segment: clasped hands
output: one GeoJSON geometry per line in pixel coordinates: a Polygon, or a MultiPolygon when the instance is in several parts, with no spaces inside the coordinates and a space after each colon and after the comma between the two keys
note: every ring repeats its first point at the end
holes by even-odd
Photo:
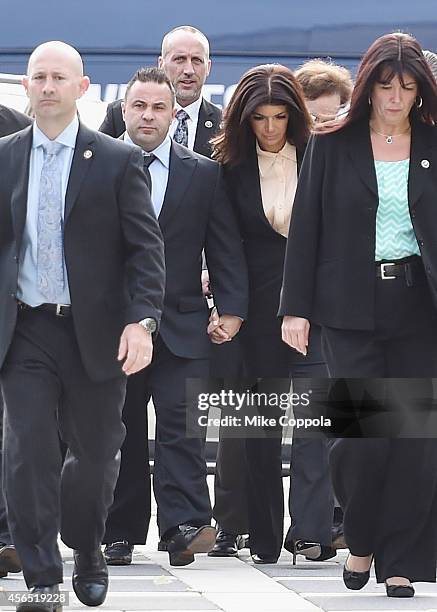
{"type": "Polygon", "coordinates": [[[225,314],[220,316],[215,306],[211,312],[207,332],[212,343],[216,344],[220,344],[231,341],[238,332],[241,326],[242,320],[238,316],[225,314]]]}

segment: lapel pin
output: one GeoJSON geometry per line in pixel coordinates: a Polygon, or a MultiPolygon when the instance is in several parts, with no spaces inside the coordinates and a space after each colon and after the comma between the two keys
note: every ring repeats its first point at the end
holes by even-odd
{"type": "Polygon", "coordinates": [[[212,121],[208,120],[204,122],[204,124],[206,128],[212,128],[213,126],[213,125],[212,121]]]}
{"type": "Polygon", "coordinates": [[[425,159],[424,158],[421,162],[421,166],[426,169],[430,167],[430,164],[429,160],[425,159]]]}
{"type": "Polygon", "coordinates": [[[91,150],[85,150],[83,154],[84,159],[89,159],[91,158],[93,154],[91,150]]]}

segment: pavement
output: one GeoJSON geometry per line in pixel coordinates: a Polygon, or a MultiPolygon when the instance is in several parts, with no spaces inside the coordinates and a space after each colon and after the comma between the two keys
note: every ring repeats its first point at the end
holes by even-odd
{"type": "MultiPolygon", "coordinates": [[[[147,545],[135,547],[133,562],[130,566],[110,568],[110,589],[105,604],[98,609],[108,612],[172,611],[197,612],[215,611],[230,612],[341,612],[401,612],[413,610],[427,612],[437,612],[437,585],[422,583],[416,584],[416,598],[400,600],[386,598],[384,585],[376,585],[373,574],[368,585],[359,593],[346,590],[340,574],[348,551],[340,551],[335,559],[318,563],[307,562],[304,557],[298,557],[297,565],[293,568],[291,554],[284,550],[277,564],[256,566],[252,563],[247,548],[240,551],[239,558],[210,558],[205,555],[196,555],[196,561],[191,565],[179,568],[170,566],[167,553],[157,551],[158,534],[156,528],[156,513],[152,520],[147,545]]],[[[65,573],[65,582],[62,589],[69,592],[70,601],[64,612],[71,610],[88,610],[77,599],[71,589],[71,575],[73,566],[72,551],[61,544],[65,573]]],[[[12,575],[0,580],[0,588],[8,591],[25,590],[25,585],[21,574],[12,575]]],[[[15,610],[2,604],[0,610],[15,610]]],[[[288,483],[284,478],[285,489],[288,483]]],[[[212,477],[209,483],[212,489],[212,477]]]]}

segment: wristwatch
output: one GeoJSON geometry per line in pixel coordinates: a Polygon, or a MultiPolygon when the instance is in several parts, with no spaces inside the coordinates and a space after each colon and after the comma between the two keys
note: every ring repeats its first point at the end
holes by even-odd
{"type": "Polygon", "coordinates": [[[155,332],[157,328],[157,324],[155,320],[155,319],[149,317],[139,321],[140,325],[147,331],[151,333],[155,332]]]}

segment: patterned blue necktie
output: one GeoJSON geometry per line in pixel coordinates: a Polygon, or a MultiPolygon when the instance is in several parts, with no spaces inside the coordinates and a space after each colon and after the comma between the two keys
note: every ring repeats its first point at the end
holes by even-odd
{"type": "Polygon", "coordinates": [[[57,156],[64,146],[56,142],[49,142],[42,145],[44,152],[44,160],[41,174],[38,211],[37,238],[37,285],[40,292],[49,303],[59,303],[65,285],[63,259],[62,210],[63,203],[62,192],[61,171],[57,156]]]}
{"type": "Polygon", "coordinates": [[[184,146],[188,147],[188,127],[187,120],[189,117],[185,110],[181,109],[176,113],[176,116],[178,123],[173,137],[174,141],[184,146]]]}

